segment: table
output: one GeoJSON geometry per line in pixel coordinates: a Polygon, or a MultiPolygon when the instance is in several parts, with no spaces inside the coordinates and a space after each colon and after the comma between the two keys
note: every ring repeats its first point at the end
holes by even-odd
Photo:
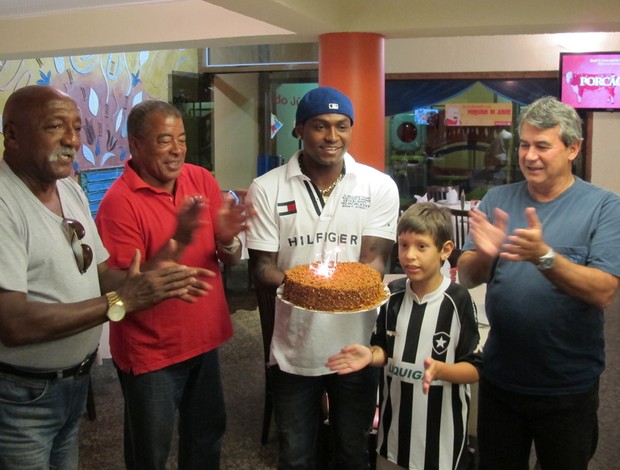
{"type": "Polygon", "coordinates": [[[463,210],[469,211],[476,206],[475,202],[470,201],[466,201],[464,202],[464,206],[462,209],[460,201],[455,202],[453,203],[449,203],[445,200],[441,200],[436,202],[438,203],[436,204],[447,207],[450,209],[463,210]]]}

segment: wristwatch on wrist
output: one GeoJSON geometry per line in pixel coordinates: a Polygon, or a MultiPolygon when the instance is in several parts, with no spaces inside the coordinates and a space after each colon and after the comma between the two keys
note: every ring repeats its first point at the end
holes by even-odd
{"type": "Polygon", "coordinates": [[[106,314],[109,320],[115,322],[121,321],[125,316],[126,312],[125,307],[123,303],[118,295],[115,291],[106,293],[108,308],[106,314]]]}
{"type": "Polygon", "coordinates": [[[536,267],[541,271],[545,271],[550,269],[554,266],[556,258],[556,254],[553,249],[550,248],[548,252],[539,258],[539,262],[536,267]]]}

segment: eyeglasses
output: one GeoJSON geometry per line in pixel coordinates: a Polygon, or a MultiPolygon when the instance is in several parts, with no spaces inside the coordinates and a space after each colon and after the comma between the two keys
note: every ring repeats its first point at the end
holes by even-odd
{"type": "Polygon", "coordinates": [[[71,238],[70,242],[78,268],[81,274],[85,273],[91,265],[93,260],[93,255],[92,248],[88,245],[79,242],[85,237],[85,228],[79,221],[74,219],[64,218],[62,224],[67,230],[71,238]]]}

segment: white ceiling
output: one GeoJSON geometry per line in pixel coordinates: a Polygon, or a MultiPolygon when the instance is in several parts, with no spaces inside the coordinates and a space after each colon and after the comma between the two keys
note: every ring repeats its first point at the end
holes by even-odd
{"type": "Polygon", "coordinates": [[[521,34],[535,34],[571,32],[620,31],[620,0],[591,0],[587,2],[578,0],[358,0],[209,0],[209,2],[239,13],[289,29],[299,34],[311,34],[341,31],[379,32],[389,38],[395,38],[521,34]]]}
{"type": "Polygon", "coordinates": [[[53,13],[61,13],[69,11],[103,8],[137,4],[144,4],[177,1],[179,0],[50,0],[2,0],[0,3],[0,19],[11,18],[29,17],[45,15],[53,13]]]}
{"type": "Polygon", "coordinates": [[[41,0],[0,0],[0,58],[21,58],[68,54],[224,45],[313,42],[323,33],[356,31],[381,33],[388,39],[407,38],[535,34],[570,32],[620,32],[620,0],[614,0],[476,0],[208,0],[41,0]]]}

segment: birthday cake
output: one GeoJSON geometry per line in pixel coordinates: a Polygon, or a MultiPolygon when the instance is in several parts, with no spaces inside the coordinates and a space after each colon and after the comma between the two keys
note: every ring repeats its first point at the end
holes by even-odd
{"type": "Polygon", "coordinates": [[[377,306],[386,299],[387,294],[379,273],[368,265],[357,262],[342,262],[336,263],[322,262],[300,265],[285,271],[282,296],[284,300],[296,306],[309,310],[328,312],[351,312],[368,310],[377,306]]]}

